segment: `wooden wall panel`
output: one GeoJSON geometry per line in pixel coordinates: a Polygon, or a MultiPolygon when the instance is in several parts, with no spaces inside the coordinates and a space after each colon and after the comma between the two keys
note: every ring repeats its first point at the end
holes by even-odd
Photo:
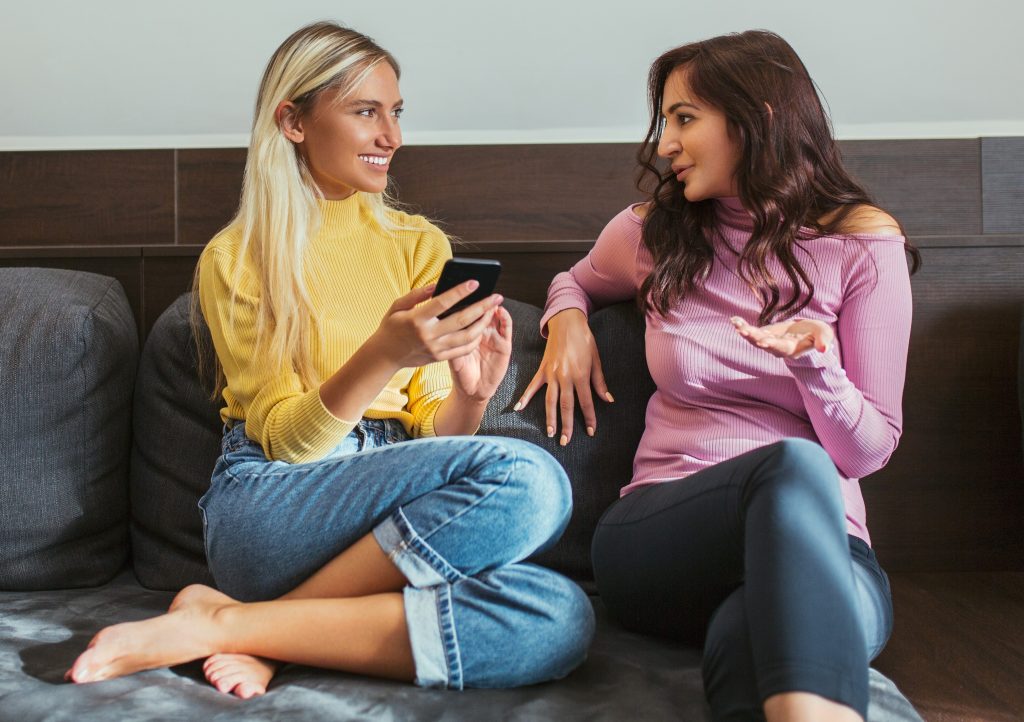
{"type": "Polygon", "coordinates": [[[0,152],[0,246],[89,245],[132,245],[174,243],[174,150],[142,150],[135,151],[0,152]]]}
{"type": "Polygon", "coordinates": [[[629,144],[462,146],[430,146],[403,148],[395,159],[393,172],[400,199],[441,223],[445,230],[467,241],[542,240],[593,240],[607,222],[630,202],[641,199],[633,184],[635,146],[629,144]]]}
{"type": "Polygon", "coordinates": [[[206,244],[234,215],[238,206],[246,155],[246,149],[190,149],[178,151],[178,223],[177,244],[206,244]]]}
{"type": "Polygon", "coordinates": [[[143,295],[144,314],[140,322],[146,336],[161,313],[183,293],[191,289],[192,277],[202,246],[185,246],[180,247],[144,249],[143,258],[143,271],[146,280],[143,295]]]}
{"type": "Polygon", "coordinates": [[[909,235],[968,235],[982,233],[981,211],[980,140],[901,140],[845,141],[840,144],[847,167],[862,182],[881,204],[903,223],[909,235]]]}
{"type": "Polygon", "coordinates": [[[1024,229],[1024,138],[982,138],[981,143],[984,228],[984,232],[992,234],[1019,233],[1024,229]]]}
{"type": "Polygon", "coordinates": [[[1024,247],[1003,248],[947,248],[926,250],[923,269],[913,278],[915,311],[904,403],[904,437],[888,466],[863,482],[868,508],[868,521],[881,560],[893,569],[1024,568],[1024,536],[1020,531],[1020,519],[1024,518],[1024,471],[1022,467],[1016,373],[1021,309],[1024,304],[1024,247]]]}

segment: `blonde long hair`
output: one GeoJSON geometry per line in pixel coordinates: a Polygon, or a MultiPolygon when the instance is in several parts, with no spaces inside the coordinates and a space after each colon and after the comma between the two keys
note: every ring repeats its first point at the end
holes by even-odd
{"type": "MultiPolygon", "coordinates": [[[[297,30],[278,47],[264,71],[257,98],[239,208],[225,229],[241,230],[240,261],[247,257],[257,270],[260,292],[256,323],[258,353],[279,368],[290,363],[306,388],[312,388],[320,382],[311,354],[311,337],[318,320],[305,283],[303,258],[309,242],[319,229],[321,219],[318,201],[323,197],[297,147],[283,135],[275,114],[281,101],[291,101],[300,115],[308,111],[323,92],[337,90],[339,99],[351,94],[381,62],[389,63],[399,77],[400,67],[394,57],[368,37],[356,31],[330,22],[318,22],[297,30]]],[[[227,385],[222,366],[208,347],[198,301],[198,265],[194,279],[190,317],[199,353],[199,369],[204,377],[204,360],[214,357],[215,399],[227,385]]],[[[384,230],[400,228],[390,211],[396,202],[384,193],[359,193],[359,201],[370,210],[384,230]]],[[[242,262],[238,263],[232,288],[232,303],[240,281],[242,262]]]]}

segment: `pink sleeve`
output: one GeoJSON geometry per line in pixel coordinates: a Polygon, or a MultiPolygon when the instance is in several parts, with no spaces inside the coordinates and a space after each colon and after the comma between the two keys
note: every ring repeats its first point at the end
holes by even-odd
{"type": "Polygon", "coordinates": [[[614,217],[604,228],[590,252],[567,272],[558,273],[549,286],[545,310],[540,323],[542,335],[546,336],[546,323],[553,315],[570,308],[578,308],[588,315],[597,308],[634,298],[642,280],[637,261],[638,252],[645,251],[641,238],[642,222],[629,206],[614,217]]]}
{"type": "Polygon", "coordinates": [[[903,242],[885,241],[851,242],[847,245],[856,256],[842,305],[839,310],[836,330],[843,362],[838,357],[835,348],[823,354],[812,351],[787,363],[795,378],[815,432],[841,473],[848,478],[861,478],[883,467],[896,447],[902,431],[902,400],[912,315],[911,287],[903,242]]]}

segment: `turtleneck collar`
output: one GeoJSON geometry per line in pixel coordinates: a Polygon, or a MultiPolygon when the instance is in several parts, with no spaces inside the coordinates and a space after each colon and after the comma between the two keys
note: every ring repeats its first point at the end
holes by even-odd
{"type": "Polygon", "coordinates": [[[342,200],[318,200],[322,216],[322,224],[324,228],[330,228],[340,230],[349,229],[358,224],[362,204],[359,191],[342,200]]]}
{"type": "Polygon", "coordinates": [[[753,224],[751,216],[749,212],[742,204],[738,197],[725,197],[714,199],[715,209],[719,221],[724,225],[738,230],[749,231],[753,230],[753,224]]]}

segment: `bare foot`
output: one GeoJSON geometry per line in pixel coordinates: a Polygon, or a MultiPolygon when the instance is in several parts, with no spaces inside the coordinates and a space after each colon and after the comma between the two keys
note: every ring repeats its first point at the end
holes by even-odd
{"type": "Polygon", "coordinates": [[[221,654],[213,655],[205,661],[203,668],[206,679],[223,694],[232,693],[241,698],[246,699],[265,693],[269,682],[279,668],[279,663],[268,659],[242,654],[221,654]]]}
{"type": "Polygon", "coordinates": [[[234,602],[231,598],[211,588],[200,585],[192,585],[179,592],[166,614],[143,621],[113,625],[102,630],[92,639],[87,648],[75,661],[65,678],[76,683],[105,680],[152,668],[177,665],[213,654],[221,650],[219,631],[215,622],[215,612],[234,602]]]}

